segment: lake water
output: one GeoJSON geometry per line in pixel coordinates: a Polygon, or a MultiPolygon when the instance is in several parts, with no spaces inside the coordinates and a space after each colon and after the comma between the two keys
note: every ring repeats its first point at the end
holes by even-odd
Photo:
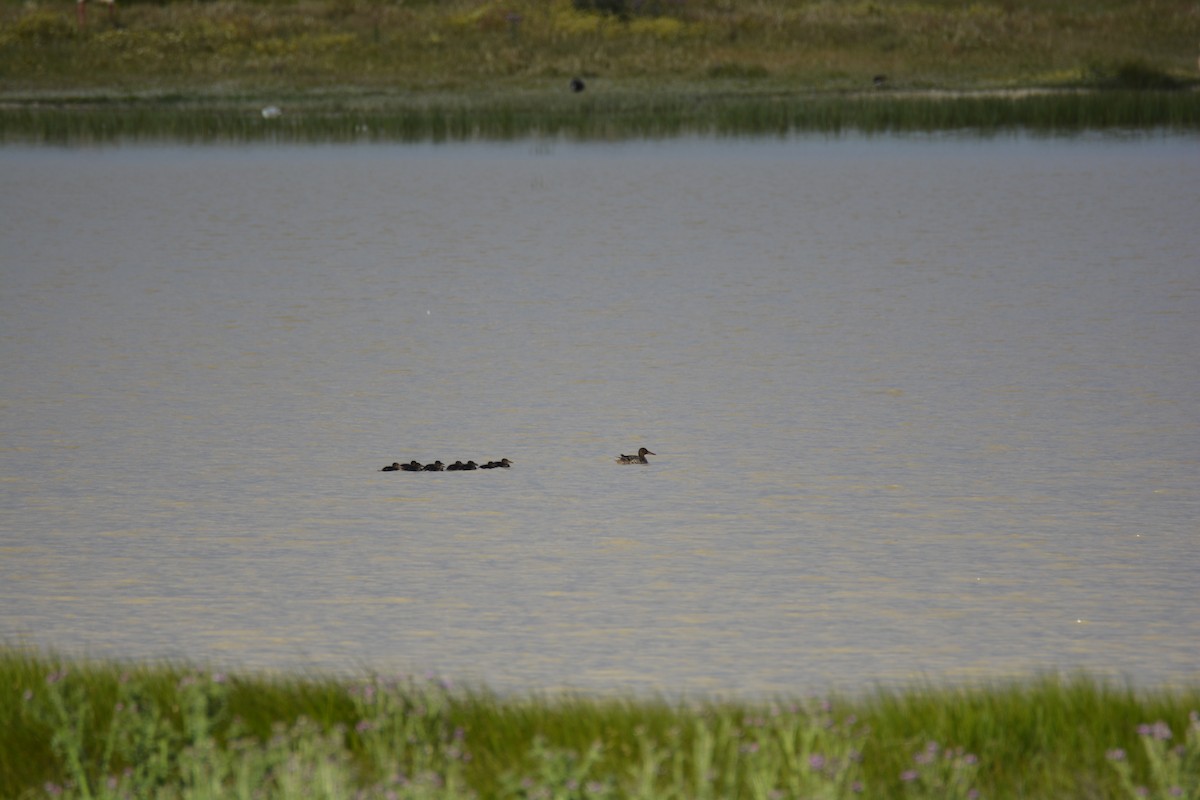
{"type": "Polygon", "coordinates": [[[964,682],[1079,668],[1149,686],[1200,678],[1200,161],[1195,138],[846,138],[416,145],[0,148],[0,640],[88,654],[289,670],[428,671],[497,688],[753,695],[851,689],[918,678],[964,682]],[[481,460],[512,458],[511,470],[418,474],[378,471],[391,461],[481,460]],[[644,445],[656,453],[647,466],[618,466],[613,459],[644,445]]]}

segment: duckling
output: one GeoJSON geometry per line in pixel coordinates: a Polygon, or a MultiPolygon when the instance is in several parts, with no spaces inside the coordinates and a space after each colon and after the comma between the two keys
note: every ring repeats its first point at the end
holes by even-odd
{"type": "Polygon", "coordinates": [[[508,458],[504,458],[499,461],[490,461],[486,464],[480,466],[481,469],[508,468],[510,467],[512,462],[508,458]]]}
{"type": "Polygon", "coordinates": [[[645,464],[649,463],[645,456],[648,455],[657,455],[643,446],[636,455],[628,455],[622,454],[616,459],[617,463],[624,464],[645,464]]]}
{"type": "Polygon", "coordinates": [[[421,471],[423,468],[421,464],[415,460],[414,460],[406,464],[400,465],[400,469],[406,471],[421,471]]]}
{"type": "Polygon", "coordinates": [[[445,468],[445,471],[459,471],[465,468],[465,465],[459,460],[445,468]]]}
{"type": "Polygon", "coordinates": [[[478,469],[477,463],[472,460],[470,460],[460,468],[463,470],[474,470],[478,469]]]}
{"type": "Polygon", "coordinates": [[[423,467],[423,471],[444,471],[445,468],[442,461],[438,460],[431,464],[426,465],[423,467]]]}
{"type": "Polygon", "coordinates": [[[397,471],[401,469],[401,465],[397,462],[393,462],[393,464],[384,467],[379,471],[397,471]]]}

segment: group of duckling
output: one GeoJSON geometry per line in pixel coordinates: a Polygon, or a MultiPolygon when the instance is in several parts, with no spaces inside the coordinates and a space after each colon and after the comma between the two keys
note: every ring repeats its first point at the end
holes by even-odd
{"type": "MultiPolygon", "coordinates": [[[[383,467],[380,471],[402,471],[419,472],[456,471],[501,468],[509,468],[512,463],[509,459],[503,458],[498,461],[489,461],[483,464],[479,464],[472,460],[465,463],[458,461],[450,465],[446,465],[440,460],[424,465],[415,460],[405,464],[397,462],[383,467]]],[[[635,455],[621,454],[615,461],[620,464],[648,464],[647,455],[657,455],[642,446],[635,455]]]]}
{"type": "Polygon", "coordinates": [[[382,468],[381,471],[408,471],[412,472],[425,471],[435,472],[440,471],[458,471],[484,469],[507,468],[511,467],[512,462],[505,457],[498,461],[489,461],[483,464],[479,464],[472,460],[465,463],[458,461],[446,466],[442,461],[438,460],[432,463],[423,465],[414,459],[405,465],[397,462],[382,468]]]}

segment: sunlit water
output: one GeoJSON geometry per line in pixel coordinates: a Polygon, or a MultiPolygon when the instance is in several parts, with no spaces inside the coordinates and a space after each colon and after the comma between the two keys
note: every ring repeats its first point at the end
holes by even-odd
{"type": "Polygon", "coordinates": [[[0,148],[0,638],[78,653],[300,670],[431,671],[500,688],[744,694],[795,693],[913,679],[972,680],[1078,668],[1148,684],[1196,680],[1200,643],[1200,168],[1195,139],[852,139],[408,146],[0,148]],[[513,469],[439,474],[381,473],[389,462],[502,458],[513,469]],[[614,457],[645,445],[656,453],[648,466],[617,466],[614,457]]]}

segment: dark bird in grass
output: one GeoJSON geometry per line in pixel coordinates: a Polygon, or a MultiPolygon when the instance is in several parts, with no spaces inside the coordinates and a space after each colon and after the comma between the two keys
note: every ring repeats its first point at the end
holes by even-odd
{"type": "Polygon", "coordinates": [[[878,74],[873,77],[872,81],[875,88],[883,88],[887,81],[886,75],[878,74]]]}
{"type": "Polygon", "coordinates": [[[577,93],[583,92],[585,90],[586,86],[584,82],[581,78],[576,77],[571,79],[570,84],[570,88],[572,92],[577,93]]]}

